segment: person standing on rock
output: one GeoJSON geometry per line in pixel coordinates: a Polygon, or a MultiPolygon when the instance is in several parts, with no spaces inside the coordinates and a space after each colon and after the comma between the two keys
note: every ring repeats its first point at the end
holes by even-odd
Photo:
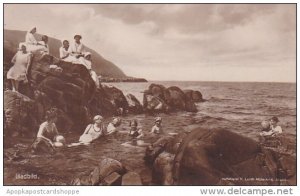
{"type": "Polygon", "coordinates": [[[85,47],[81,42],[82,36],[77,34],[77,35],[74,36],[74,42],[70,45],[69,50],[70,55],[71,55],[77,58],[78,60],[80,57],[84,57],[84,55],[86,51],[85,52],[85,47]]]}
{"type": "Polygon", "coordinates": [[[11,81],[12,85],[12,90],[14,91],[18,91],[19,89],[19,82],[21,81],[25,81],[27,80],[27,76],[26,76],[28,68],[31,62],[32,53],[27,52],[25,44],[20,44],[20,48],[19,46],[20,51],[17,52],[14,57],[13,57],[11,62],[14,63],[13,67],[11,67],[7,74],[7,79],[9,79],[11,81]]]}
{"type": "Polygon", "coordinates": [[[46,112],[46,121],[41,124],[39,128],[39,130],[37,134],[37,137],[32,146],[32,149],[34,153],[44,153],[53,152],[54,150],[54,143],[56,142],[55,139],[59,134],[55,124],[57,120],[57,110],[54,108],[53,108],[46,112]]]}

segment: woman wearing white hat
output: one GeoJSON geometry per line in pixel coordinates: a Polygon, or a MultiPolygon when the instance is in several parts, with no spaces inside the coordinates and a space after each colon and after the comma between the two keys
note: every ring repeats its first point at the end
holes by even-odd
{"type": "MultiPolygon", "coordinates": [[[[27,49],[27,51],[34,53],[41,51],[43,51],[47,50],[47,46],[49,45],[46,46],[45,40],[43,40],[40,42],[38,42],[34,36],[34,35],[37,31],[36,27],[33,27],[27,32],[25,38],[25,42],[27,49]]],[[[48,42],[48,38],[47,36],[47,40],[48,42]]]]}
{"type": "Polygon", "coordinates": [[[11,62],[14,63],[14,64],[7,73],[7,79],[11,80],[12,86],[12,90],[14,91],[18,91],[20,81],[26,81],[27,77],[26,78],[27,70],[31,62],[32,53],[27,52],[25,44],[20,44],[19,49],[20,50],[16,53],[11,62]]]}
{"type": "Polygon", "coordinates": [[[70,44],[69,51],[70,55],[71,55],[77,58],[78,60],[81,57],[83,57],[86,51],[85,52],[85,47],[81,42],[82,36],[77,34],[74,37],[74,42],[70,44]]]}
{"type": "Polygon", "coordinates": [[[102,135],[104,134],[105,130],[104,126],[102,122],[103,121],[103,117],[99,115],[96,115],[93,120],[94,122],[94,124],[89,124],[86,128],[83,134],[80,136],[79,141],[79,142],[84,143],[89,143],[97,139],[102,135]]]}

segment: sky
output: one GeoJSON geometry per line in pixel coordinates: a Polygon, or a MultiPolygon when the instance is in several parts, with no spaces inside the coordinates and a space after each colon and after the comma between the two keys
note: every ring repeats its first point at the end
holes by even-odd
{"type": "Polygon", "coordinates": [[[296,82],[296,4],[77,4],[4,4],[4,29],[29,30],[36,25],[38,33],[61,39],[72,40],[75,33],[83,36],[82,42],[87,46],[95,50],[105,58],[113,62],[128,75],[136,77],[141,77],[151,80],[217,81],[243,81],[296,82]]]}

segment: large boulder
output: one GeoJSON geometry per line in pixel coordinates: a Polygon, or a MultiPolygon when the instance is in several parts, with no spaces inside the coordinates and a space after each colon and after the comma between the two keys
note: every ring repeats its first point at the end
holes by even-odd
{"type": "Polygon", "coordinates": [[[5,136],[14,136],[18,135],[27,136],[31,136],[35,134],[36,133],[31,130],[36,130],[38,129],[38,125],[36,113],[36,105],[34,101],[28,97],[17,92],[12,92],[14,91],[6,90],[8,91],[4,91],[4,132],[5,136]]]}
{"type": "Polygon", "coordinates": [[[31,88],[34,92],[34,98],[36,98],[39,103],[39,110],[45,110],[50,107],[56,107],[64,114],[70,125],[74,126],[79,130],[81,130],[90,122],[91,116],[88,110],[87,105],[94,95],[96,90],[96,86],[90,75],[88,70],[82,64],[74,64],[57,59],[50,55],[45,55],[35,54],[28,72],[28,78],[31,88]],[[55,64],[54,69],[52,64],[55,64]]]}
{"type": "MultiPolygon", "coordinates": [[[[120,180],[121,174],[122,176],[125,172],[123,165],[118,161],[114,159],[108,158],[104,157],[106,158],[101,159],[99,163],[91,172],[87,171],[88,172],[76,178],[72,181],[72,185],[113,185],[114,182],[120,180]]],[[[121,181],[119,181],[119,186],[121,183],[121,181]]]]}
{"type": "Polygon", "coordinates": [[[138,114],[143,112],[143,107],[136,97],[135,96],[131,94],[127,94],[126,96],[126,100],[128,104],[128,111],[129,113],[133,113],[138,114]]]}
{"type": "Polygon", "coordinates": [[[193,90],[183,90],[184,93],[188,99],[192,100],[196,103],[199,102],[203,102],[204,100],[202,95],[201,92],[196,90],[197,91],[193,90]]]}
{"type": "Polygon", "coordinates": [[[107,97],[107,99],[111,100],[112,104],[117,108],[122,109],[120,110],[124,111],[128,109],[128,104],[126,98],[123,93],[122,91],[115,87],[110,85],[102,85],[102,87],[105,93],[105,97],[107,97]]]}
{"type": "Polygon", "coordinates": [[[148,88],[148,89],[144,91],[143,106],[146,111],[162,112],[177,111],[181,111],[196,112],[197,110],[196,106],[194,102],[190,97],[186,96],[184,92],[178,87],[174,86],[167,88],[162,85],[156,84],[151,84],[148,88]]]}
{"type": "Polygon", "coordinates": [[[154,183],[165,185],[175,184],[182,185],[222,185],[226,184],[245,185],[277,185],[286,184],[291,185],[295,184],[295,156],[283,154],[277,151],[267,149],[261,146],[255,141],[226,130],[211,130],[198,128],[187,134],[180,134],[174,138],[163,143],[163,145],[156,145],[155,143],[146,150],[146,155],[145,159],[152,164],[153,177],[154,183]]]}

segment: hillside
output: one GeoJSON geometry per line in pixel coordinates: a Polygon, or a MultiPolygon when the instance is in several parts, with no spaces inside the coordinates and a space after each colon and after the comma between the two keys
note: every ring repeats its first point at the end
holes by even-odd
{"type": "MultiPolygon", "coordinates": [[[[93,64],[93,68],[96,72],[96,73],[101,75],[102,76],[117,78],[125,78],[127,77],[121,69],[111,62],[105,59],[99,54],[95,51],[87,47],[87,50],[92,53],[93,64]]],[[[9,63],[14,54],[16,53],[17,49],[19,43],[25,41],[25,36],[26,32],[24,31],[12,30],[4,30],[4,63],[9,63]]],[[[59,47],[61,47],[61,41],[57,39],[49,37],[49,41],[50,53],[54,56],[59,57],[59,47]]],[[[41,35],[37,34],[36,35],[36,39],[39,40],[41,39],[41,35]]]]}

